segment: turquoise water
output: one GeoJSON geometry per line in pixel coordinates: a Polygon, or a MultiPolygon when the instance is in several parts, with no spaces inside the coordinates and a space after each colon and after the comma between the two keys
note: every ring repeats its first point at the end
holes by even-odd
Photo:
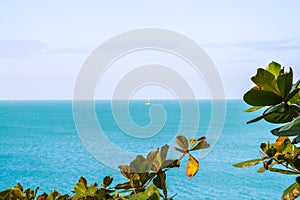
{"type": "MultiPolygon", "coordinates": [[[[119,172],[104,165],[89,154],[81,142],[73,119],[72,106],[72,101],[0,101],[0,191],[20,182],[24,188],[40,186],[40,192],[47,192],[56,189],[64,193],[69,193],[80,176],[86,177],[89,183],[95,182],[100,183],[105,175],[113,175],[114,183],[126,181],[119,172]]],[[[259,114],[248,114],[241,112],[248,107],[241,100],[230,100],[226,102],[227,106],[226,120],[220,138],[208,156],[199,159],[200,167],[198,174],[192,179],[185,176],[185,167],[168,171],[169,195],[177,193],[176,199],[279,199],[282,191],[294,181],[295,177],[271,173],[256,174],[256,170],[261,166],[244,169],[233,168],[231,164],[248,159],[258,158],[259,146],[261,142],[276,139],[268,131],[276,126],[261,122],[251,125],[246,125],[247,121],[259,114]]],[[[100,123],[111,143],[125,150],[136,153],[144,153],[170,142],[176,135],[180,121],[180,109],[178,101],[153,101],[152,105],[158,103],[164,107],[168,117],[165,125],[158,134],[149,138],[135,138],[125,133],[115,124],[109,101],[97,101],[95,106],[100,123]]],[[[145,101],[131,101],[129,107],[132,120],[140,126],[146,126],[151,120],[148,113],[151,106],[145,106],[145,101]]],[[[198,136],[204,135],[210,124],[211,110],[209,101],[199,101],[200,111],[200,118],[198,136]]],[[[183,161],[183,165],[187,162],[183,161]]]]}

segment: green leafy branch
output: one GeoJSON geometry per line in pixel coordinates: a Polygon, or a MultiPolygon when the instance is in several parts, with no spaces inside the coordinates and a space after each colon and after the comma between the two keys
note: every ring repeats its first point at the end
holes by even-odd
{"type": "MultiPolygon", "coordinates": [[[[243,98],[246,103],[252,106],[252,107],[244,111],[247,112],[252,112],[264,108],[266,108],[262,115],[246,123],[253,123],[263,119],[268,122],[277,124],[282,123],[288,123],[281,127],[271,130],[272,134],[278,137],[275,143],[261,143],[261,158],[246,161],[235,164],[233,166],[240,168],[248,167],[263,163],[263,167],[257,170],[258,173],[262,173],[268,170],[269,171],[289,175],[300,175],[300,148],[295,145],[300,142],[300,79],[293,85],[293,71],[290,67],[288,72],[279,64],[275,62],[271,62],[265,69],[259,68],[256,74],[251,79],[256,85],[246,93],[243,98]],[[291,141],[288,137],[296,137],[291,141]],[[280,168],[273,167],[278,164],[280,168]]],[[[295,183],[286,189],[282,195],[282,199],[287,199],[292,200],[298,198],[300,194],[300,176],[298,176],[295,183]]]]}
{"type": "Polygon", "coordinates": [[[153,200],[158,200],[162,198],[165,200],[172,200],[176,195],[176,194],[168,198],[168,192],[166,180],[167,176],[166,172],[170,169],[180,167],[180,161],[187,155],[189,155],[189,161],[186,167],[186,175],[191,178],[198,172],[199,166],[198,160],[192,156],[191,152],[201,150],[209,147],[205,137],[191,139],[189,142],[185,136],[177,136],[176,141],[179,147],[175,147],[176,150],[182,153],[179,159],[167,159],[167,155],[169,148],[168,144],[154,151],[149,152],[146,157],[139,155],[128,165],[120,165],[119,167],[121,174],[128,180],[124,183],[120,183],[114,186],[111,186],[113,179],[111,176],[105,176],[100,188],[96,182],[90,185],[84,177],[80,177],[79,181],[74,187],[73,196],[66,194],[63,195],[56,190],[48,194],[44,193],[36,197],[39,187],[34,190],[28,189],[24,191],[20,183],[16,186],[0,192],[0,199],[7,200],[70,200],[84,200],[88,199],[105,200],[112,200],[116,199],[123,200],[142,200],[146,199],[153,200]]]}

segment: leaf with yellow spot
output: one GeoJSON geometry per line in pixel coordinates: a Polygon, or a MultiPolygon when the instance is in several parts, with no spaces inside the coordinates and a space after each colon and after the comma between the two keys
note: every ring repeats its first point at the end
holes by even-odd
{"type": "Polygon", "coordinates": [[[199,168],[199,164],[197,160],[191,155],[189,153],[189,160],[188,164],[186,168],[186,175],[191,178],[193,178],[193,176],[197,173],[199,168]]]}
{"type": "Polygon", "coordinates": [[[287,143],[291,143],[290,139],[286,136],[279,136],[275,143],[277,151],[279,152],[283,152],[282,151],[283,146],[287,143]]]}

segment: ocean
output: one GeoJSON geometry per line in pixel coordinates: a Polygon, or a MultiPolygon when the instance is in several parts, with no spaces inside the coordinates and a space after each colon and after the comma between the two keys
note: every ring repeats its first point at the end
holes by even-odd
{"type": "MultiPolygon", "coordinates": [[[[56,189],[63,193],[71,193],[80,176],[84,176],[90,184],[96,182],[101,184],[104,176],[111,175],[114,179],[112,185],[127,181],[116,168],[111,167],[106,163],[114,163],[118,161],[115,151],[109,151],[105,149],[97,155],[89,153],[86,147],[80,138],[84,138],[77,132],[78,125],[74,121],[72,106],[72,101],[0,101],[0,191],[20,183],[26,188],[40,187],[40,193],[56,189]],[[99,160],[99,156],[103,156],[103,160],[99,160]]],[[[241,100],[226,100],[226,118],[220,137],[207,156],[202,156],[197,152],[192,155],[199,160],[200,167],[195,177],[191,179],[185,175],[185,166],[187,162],[187,158],[182,161],[182,168],[167,171],[167,179],[169,195],[177,194],[176,199],[280,199],[282,191],[295,181],[295,176],[290,176],[269,172],[259,174],[255,171],[262,165],[244,169],[234,168],[232,164],[249,159],[259,158],[260,143],[268,141],[275,141],[276,139],[269,131],[277,126],[263,121],[249,125],[245,123],[260,113],[244,113],[243,110],[249,107],[241,100]]],[[[146,127],[154,120],[163,121],[164,119],[151,119],[149,112],[156,105],[161,105],[165,109],[166,119],[161,127],[153,127],[158,133],[139,137],[138,133],[130,134],[130,128],[126,130],[126,115],[119,114],[118,119],[123,128],[119,127],[115,120],[111,107],[111,101],[95,101],[96,116],[99,124],[109,142],[116,148],[123,152],[128,152],[132,155],[143,154],[162,146],[171,143],[170,156],[176,156],[171,141],[175,138],[178,133],[182,113],[179,102],[175,100],[153,100],[150,105],[145,105],[145,101],[134,100],[129,102],[129,111],[131,119],[138,127],[146,127]]],[[[199,128],[195,131],[198,137],[205,136],[210,126],[219,126],[211,123],[211,103],[207,100],[199,100],[198,104],[200,108],[199,128]]],[[[119,101],[114,105],[121,106],[126,105],[125,101],[119,101]]],[[[89,119],[86,119],[86,130],[89,126],[89,119]]],[[[130,163],[115,163],[117,165],[130,163]]],[[[140,131],[145,130],[150,130],[139,128],[140,131]]],[[[102,146],[97,149],[101,151],[102,146]]]]}

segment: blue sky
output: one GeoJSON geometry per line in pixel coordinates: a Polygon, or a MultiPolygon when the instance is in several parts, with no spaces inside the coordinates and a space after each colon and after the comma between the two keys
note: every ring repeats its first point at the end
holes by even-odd
{"type": "MultiPolygon", "coordinates": [[[[213,61],[222,79],[225,88],[226,98],[241,98],[244,92],[251,87],[250,76],[254,75],[257,67],[264,67],[272,60],[279,62],[288,67],[294,67],[295,76],[299,79],[300,63],[300,29],[299,24],[300,14],[300,3],[296,1],[290,1],[286,2],[273,0],[261,1],[257,0],[251,1],[199,1],[155,0],[111,1],[31,1],[4,1],[0,2],[0,28],[0,99],[71,99],[73,94],[75,81],[82,65],[92,51],[103,42],[115,35],[128,31],[141,28],[158,28],[172,30],[187,36],[198,43],[206,51],[213,61]]],[[[155,87],[146,87],[134,95],[138,97],[144,97],[145,93],[149,96],[167,98],[171,96],[164,91],[164,89],[155,87]]],[[[195,82],[191,82],[198,98],[208,98],[204,86],[200,86],[195,82]]],[[[102,90],[104,97],[110,95],[110,88],[103,87],[102,90]]],[[[108,79],[116,79],[113,69],[108,79]]],[[[159,55],[160,59],[163,59],[163,55],[159,55]]],[[[192,76],[186,78],[192,80],[192,76]]]]}

